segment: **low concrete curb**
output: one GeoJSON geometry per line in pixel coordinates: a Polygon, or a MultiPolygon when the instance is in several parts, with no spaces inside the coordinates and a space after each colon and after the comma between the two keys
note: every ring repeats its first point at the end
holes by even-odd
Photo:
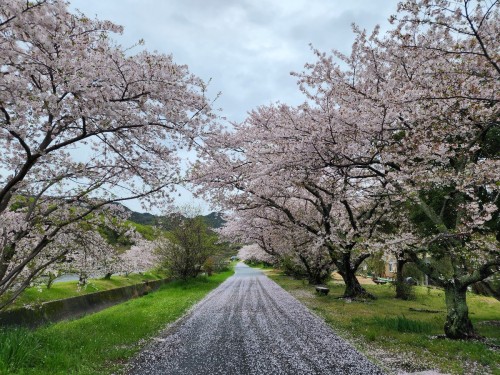
{"type": "Polygon", "coordinates": [[[23,326],[33,328],[48,323],[71,318],[77,318],[89,313],[96,312],[127,300],[145,295],[170,281],[169,279],[161,279],[163,280],[147,281],[142,283],[89,294],[70,298],[46,302],[34,308],[22,308],[0,312],[0,327],[5,326],[23,326]]]}

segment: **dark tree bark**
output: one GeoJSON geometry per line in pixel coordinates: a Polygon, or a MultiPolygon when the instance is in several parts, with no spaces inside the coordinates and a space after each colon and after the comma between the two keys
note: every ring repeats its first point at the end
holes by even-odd
{"type": "Polygon", "coordinates": [[[454,339],[465,339],[477,337],[477,335],[474,329],[468,314],[468,308],[466,298],[467,286],[462,285],[461,283],[452,282],[445,285],[445,297],[447,309],[447,315],[444,330],[447,337],[454,339]]]}
{"type": "Polygon", "coordinates": [[[411,286],[405,282],[403,272],[405,264],[409,261],[405,259],[397,259],[397,264],[396,281],[395,285],[396,287],[396,298],[404,300],[407,300],[411,298],[411,286]]]}
{"type": "Polygon", "coordinates": [[[320,284],[324,284],[328,279],[330,275],[330,264],[312,264],[308,261],[306,257],[299,253],[299,258],[303,265],[306,271],[309,284],[316,285],[320,284]]]}
{"type": "Polygon", "coordinates": [[[461,266],[461,262],[452,262],[454,269],[454,276],[444,281],[440,273],[432,264],[427,263],[415,253],[409,252],[410,259],[414,262],[421,271],[425,273],[438,285],[444,288],[447,311],[447,315],[444,330],[447,337],[451,339],[464,339],[477,338],[478,336],[469,317],[466,295],[468,286],[483,280],[498,271],[498,259],[493,259],[480,267],[468,270],[466,267],[461,266]]]}
{"type": "Polygon", "coordinates": [[[359,282],[356,276],[356,272],[363,260],[369,257],[369,254],[364,254],[353,260],[350,258],[352,257],[351,252],[347,252],[342,254],[342,256],[337,259],[333,259],[334,262],[338,269],[338,273],[341,275],[345,284],[344,298],[363,298],[376,299],[376,297],[364,289],[359,282]]]}

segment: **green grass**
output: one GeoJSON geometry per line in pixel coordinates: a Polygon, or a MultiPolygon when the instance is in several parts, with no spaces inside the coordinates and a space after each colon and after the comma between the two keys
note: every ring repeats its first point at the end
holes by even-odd
{"type": "Polygon", "coordinates": [[[83,375],[116,373],[144,344],[144,340],[155,335],[167,324],[174,321],[184,314],[191,306],[231,275],[233,270],[207,277],[201,277],[184,282],[176,281],[166,284],[157,291],[140,298],[134,299],[80,319],[62,322],[37,329],[32,331],[24,329],[7,329],[0,331],[0,374],[42,375],[73,374],[83,375]]]}
{"type": "Polygon", "coordinates": [[[330,295],[320,297],[315,294],[314,288],[305,282],[272,272],[269,276],[308,307],[322,317],[342,336],[350,341],[374,360],[384,366],[388,363],[382,356],[398,361],[397,366],[410,372],[428,369],[440,369],[443,373],[456,374],[500,374],[500,310],[500,302],[492,298],[470,294],[467,296],[471,320],[479,333],[488,339],[489,344],[497,345],[497,349],[482,342],[455,341],[436,337],[443,334],[446,311],[443,290],[415,287],[415,300],[407,301],[394,299],[395,289],[388,285],[363,285],[367,290],[379,298],[374,301],[361,302],[338,299],[343,294],[344,284],[329,282],[330,295]],[[412,309],[440,310],[440,313],[427,313],[408,310],[412,309]],[[381,356],[381,352],[388,353],[381,356]]]}
{"type": "Polygon", "coordinates": [[[428,334],[432,333],[432,327],[428,323],[417,320],[408,319],[404,316],[392,317],[373,317],[371,321],[367,322],[363,320],[359,321],[359,324],[372,324],[378,327],[379,329],[382,328],[389,331],[393,331],[411,333],[424,333],[428,334]]]}
{"type": "Polygon", "coordinates": [[[152,241],[158,238],[160,234],[160,231],[152,226],[138,223],[129,220],[128,219],[127,224],[131,226],[147,240],[152,241]]]}
{"type": "Polygon", "coordinates": [[[21,307],[27,304],[32,305],[36,305],[48,301],[73,297],[96,292],[106,290],[137,284],[146,281],[157,280],[165,278],[165,274],[149,272],[142,274],[131,274],[127,276],[117,276],[113,275],[110,280],[100,279],[89,279],[87,285],[80,287],[77,281],[60,282],[54,283],[49,290],[44,285],[28,288],[10,305],[6,308],[11,309],[21,307]]]}
{"type": "Polygon", "coordinates": [[[0,359],[0,374],[7,374],[11,368],[12,369],[21,368],[24,364],[33,362],[35,351],[40,350],[41,344],[40,340],[36,337],[26,328],[15,328],[7,330],[0,330],[0,359]]]}

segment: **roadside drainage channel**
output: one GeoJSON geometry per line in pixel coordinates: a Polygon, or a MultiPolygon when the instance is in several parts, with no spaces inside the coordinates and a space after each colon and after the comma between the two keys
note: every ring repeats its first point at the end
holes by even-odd
{"type": "Polygon", "coordinates": [[[156,290],[169,281],[169,279],[163,279],[161,280],[147,281],[142,283],[78,296],[59,300],[49,301],[33,307],[25,307],[0,312],[0,327],[11,326],[21,326],[33,328],[49,323],[67,319],[80,317],[86,314],[96,312],[133,298],[140,297],[147,294],[152,291],[156,290]]]}

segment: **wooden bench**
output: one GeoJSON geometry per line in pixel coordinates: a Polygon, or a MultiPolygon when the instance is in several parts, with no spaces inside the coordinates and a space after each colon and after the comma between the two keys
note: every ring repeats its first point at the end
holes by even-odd
{"type": "Polygon", "coordinates": [[[315,286],[315,288],[316,292],[320,295],[328,295],[329,291],[329,288],[325,286],[315,286]]]}
{"type": "Polygon", "coordinates": [[[373,278],[373,282],[379,285],[383,285],[389,282],[393,282],[392,281],[391,279],[383,278],[373,278]]]}

